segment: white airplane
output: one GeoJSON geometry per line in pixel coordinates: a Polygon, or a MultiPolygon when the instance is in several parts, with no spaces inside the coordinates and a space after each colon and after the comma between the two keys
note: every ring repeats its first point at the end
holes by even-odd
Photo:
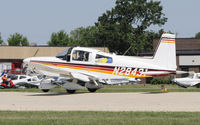
{"type": "MultiPolygon", "coordinates": [[[[25,67],[28,67],[29,70],[45,71],[55,73],[64,76],[68,79],[63,85],[67,92],[73,93],[77,90],[81,89],[85,86],[90,92],[94,92],[98,89],[102,88],[104,84],[117,84],[129,81],[133,81],[136,82],[140,81],[139,78],[159,76],[166,76],[170,74],[174,74],[178,72],[176,72],[176,62],[175,39],[175,35],[173,34],[164,33],[161,38],[160,43],[153,57],[151,58],[140,57],[128,56],[117,55],[103,52],[99,50],[89,48],[81,47],[68,48],[59,54],[55,57],[33,57],[27,58],[23,60],[25,67]]],[[[46,92],[51,89],[58,85],[50,82],[45,82],[40,84],[39,88],[46,92]]]]}
{"type": "MultiPolygon", "coordinates": [[[[6,76],[10,82],[11,79],[14,84],[15,85],[19,86],[32,87],[38,87],[43,79],[42,77],[38,76],[34,76],[20,75],[10,74],[6,74],[6,76]]],[[[0,81],[1,84],[3,82],[1,78],[0,81]]]]}
{"type": "Polygon", "coordinates": [[[196,87],[200,88],[200,73],[191,73],[193,74],[189,74],[189,76],[184,78],[174,78],[172,81],[176,83],[178,84],[176,85],[178,85],[185,88],[193,86],[198,86],[196,87]]]}

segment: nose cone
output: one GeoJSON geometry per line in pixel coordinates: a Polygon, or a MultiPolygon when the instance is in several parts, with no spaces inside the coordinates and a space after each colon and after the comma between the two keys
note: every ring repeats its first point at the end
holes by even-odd
{"type": "Polygon", "coordinates": [[[27,58],[23,60],[23,68],[27,68],[28,67],[31,60],[31,58],[27,58]]]}
{"type": "Polygon", "coordinates": [[[175,78],[171,80],[172,82],[177,83],[177,82],[176,78],[175,78]]]}
{"type": "Polygon", "coordinates": [[[24,65],[25,64],[29,64],[31,59],[32,58],[27,58],[23,60],[24,65]]]}

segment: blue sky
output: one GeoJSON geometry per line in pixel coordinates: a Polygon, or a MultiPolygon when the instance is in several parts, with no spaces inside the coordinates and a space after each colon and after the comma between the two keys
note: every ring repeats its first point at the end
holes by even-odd
{"type": "MultiPolygon", "coordinates": [[[[0,29],[1,35],[4,41],[6,41],[10,34],[17,32],[21,33],[28,38],[29,42],[35,42],[39,45],[42,45],[49,41],[52,32],[57,32],[63,29],[69,33],[72,30],[79,27],[85,27],[93,25],[97,20],[100,15],[115,6],[115,0],[0,0],[0,29]]],[[[162,0],[161,4],[165,10],[163,11],[168,19],[168,22],[162,27],[165,31],[169,31],[169,30],[178,34],[178,37],[194,37],[195,33],[200,32],[200,18],[199,14],[200,10],[200,0],[162,0]]],[[[153,26],[149,28],[156,31],[161,27],[153,26]]]]}
{"type": "Polygon", "coordinates": [[[163,11],[168,19],[167,23],[162,27],[165,29],[165,31],[169,31],[169,30],[177,34],[178,37],[194,37],[197,32],[200,32],[200,0],[162,0],[161,3],[161,4],[163,7],[164,11],[163,11]]]}

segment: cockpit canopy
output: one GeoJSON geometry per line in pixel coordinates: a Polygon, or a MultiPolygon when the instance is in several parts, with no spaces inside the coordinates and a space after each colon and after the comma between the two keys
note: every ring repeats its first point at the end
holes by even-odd
{"type": "Polygon", "coordinates": [[[57,58],[61,58],[62,60],[66,60],[67,62],[72,61],[81,62],[79,61],[83,62],[87,62],[100,63],[112,63],[113,61],[113,60],[112,56],[106,53],[102,52],[98,50],[88,48],[80,47],[74,48],[70,47],[72,48],[68,48],[63,51],[56,56],[57,58]]]}
{"type": "Polygon", "coordinates": [[[188,78],[195,79],[200,79],[200,73],[196,73],[192,74],[189,74],[188,78]]]}

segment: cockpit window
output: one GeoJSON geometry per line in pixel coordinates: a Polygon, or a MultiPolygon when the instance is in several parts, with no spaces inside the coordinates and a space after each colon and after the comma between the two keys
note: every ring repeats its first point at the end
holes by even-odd
{"type": "Polygon", "coordinates": [[[26,76],[20,76],[20,79],[22,79],[26,78],[26,76]]]}
{"type": "Polygon", "coordinates": [[[62,58],[63,60],[70,61],[70,55],[73,48],[71,47],[72,48],[68,48],[63,51],[56,56],[58,58],[62,58]]]}
{"type": "Polygon", "coordinates": [[[72,58],[72,60],[77,61],[89,61],[89,52],[76,50],[77,51],[73,51],[72,58]]]}
{"type": "Polygon", "coordinates": [[[113,61],[111,57],[106,56],[98,54],[97,53],[95,60],[95,62],[100,63],[112,63],[112,61],[113,61]]]}

